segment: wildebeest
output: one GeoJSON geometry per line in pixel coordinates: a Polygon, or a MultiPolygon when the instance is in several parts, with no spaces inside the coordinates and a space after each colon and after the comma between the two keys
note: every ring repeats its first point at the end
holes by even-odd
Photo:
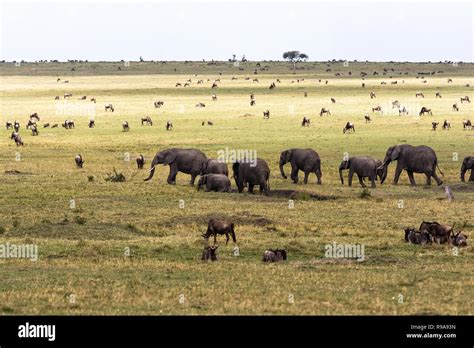
{"type": "Polygon", "coordinates": [[[250,102],[250,106],[255,106],[256,104],[255,98],[254,100],[253,98],[250,102]]]}
{"type": "Polygon", "coordinates": [[[435,97],[438,98],[442,98],[441,93],[440,92],[436,92],[435,97]]]}
{"type": "Polygon", "coordinates": [[[145,159],[143,155],[141,154],[136,158],[137,168],[139,169],[143,169],[145,163],[145,159]]]}
{"type": "Polygon", "coordinates": [[[224,220],[210,219],[208,223],[208,227],[206,233],[202,235],[207,241],[211,236],[214,236],[214,245],[217,241],[217,234],[226,235],[226,245],[229,240],[229,234],[230,234],[234,243],[236,243],[236,237],[234,229],[234,224],[224,220]]]}
{"type": "Polygon", "coordinates": [[[422,116],[426,114],[426,113],[430,115],[432,115],[432,113],[431,109],[430,109],[426,107],[422,107],[419,113],[419,116],[422,116]]]}
{"type": "Polygon", "coordinates": [[[195,107],[200,108],[207,106],[203,103],[201,102],[200,102],[196,104],[195,107]]]}
{"type": "Polygon", "coordinates": [[[418,92],[415,94],[416,98],[420,97],[424,98],[424,94],[420,92],[418,92]]]}
{"type": "Polygon", "coordinates": [[[124,121],[122,124],[123,132],[128,132],[130,129],[128,121],[124,121]]]}
{"type": "Polygon", "coordinates": [[[79,168],[83,168],[84,161],[81,155],[79,154],[75,156],[75,162],[77,167],[79,168]]]}
{"type": "Polygon", "coordinates": [[[13,129],[13,123],[10,121],[6,121],[6,128],[7,130],[12,129],[13,129]]]}
{"type": "Polygon", "coordinates": [[[87,98],[87,96],[83,96],[79,98],[77,99],[79,100],[86,100],[87,98]]]}
{"type": "Polygon", "coordinates": [[[448,83],[452,83],[453,81],[450,77],[447,81],[448,83]]]}
{"type": "Polygon", "coordinates": [[[330,109],[322,108],[321,107],[320,116],[323,116],[324,114],[331,115],[330,111],[328,110],[330,109]]]}
{"type": "Polygon", "coordinates": [[[72,97],[72,94],[70,93],[65,93],[64,95],[64,99],[72,97]]]}
{"type": "Polygon", "coordinates": [[[216,94],[212,94],[212,96],[211,97],[213,101],[216,101],[217,99],[217,95],[216,94]]]}
{"type": "Polygon", "coordinates": [[[50,127],[53,128],[57,128],[58,126],[57,122],[56,124],[54,124],[50,127]]]}
{"type": "Polygon", "coordinates": [[[301,124],[304,128],[305,126],[309,127],[311,122],[309,118],[305,116],[304,116],[301,124]]]}
{"type": "Polygon", "coordinates": [[[63,128],[67,129],[71,129],[75,128],[75,122],[72,120],[65,120],[62,125],[63,128]]]}
{"type": "Polygon", "coordinates": [[[449,242],[450,235],[453,231],[453,228],[451,226],[439,224],[438,222],[427,222],[423,221],[420,226],[419,230],[421,233],[425,231],[429,233],[432,237],[434,242],[439,244],[443,244],[449,242]]]}
{"type": "Polygon", "coordinates": [[[371,91],[370,93],[370,97],[371,99],[376,98],[376,96],[375,92],[371,91]]]}
{"type": "Polygon", "coordinates": [[[109,111],[110,110],[112,112],[114,112],[114,108],[112,104],[108,103],[110,104],[106,104],[105,107],[105,111],[109,111]]]}
{"type": "Polygon", "coordinates": [[[16,132],[18,133],[20,128],[20,124],[19,121],[15,120],[13,126],[13,127],[15,131],[16,132]]]}
{"type": "Polygon", "coordinates": [[[455,234],[453,232],[452,235],[450,237],[450,243],[454,246],[459,247],[463,247],[467,246],[467,241],[468,237],[460,231],[459,232],[455,234]]]}
{"type": "Polygon", "coordinates": [[[443,130],[449,130],[451,128],[451,124],[450,121],[446,120],[445,119],[442,127],[443,130]]]}
{"type": "Polygon", "coordinates": [[[55,96],[55,100],[59,100],[61,98],[59,96],[55,96]]]}
{"type": "Polygon", "coordinates": [[[150,116],[146,116],[141,118],[141,125],[143,126],[144,124],[152,126],[153,124],[152,120],[150,116]]]}
{"type": "Polygon", "coordinates": [[[383,113],[382,107],[380,106],[375,106],[377,107],[372,107],[372,112],[378,112],[383,113]]]}
{"type": "Polygon", "coordinates": [[[400,108],[400,102],[397,100],[396,100],[392,102],[392,109],[396,108],[400,108]]]}
{"type": "Polygon", "coordinates": [[[276,88],[276,84],[273,82],[272,82],[269,87],[270,90],[276,88]]]}
{"type": "Polygon", "coordinates": [[[464,101],[465,101],[469,103],[470,103],[470,100],[468,96],[464,96],[466,97],[461,97],[460,100],[462,104],[464,101]]]}
{"type": "Polygon", "coordinates": [[[154,104],[155,108],[160,108],[164,105],[164,101],[155,101],[154,104]]]}
{"type": "Polygon", "coordinates": [[[35,121],[40,121],[40,117],[39,116],[36,112],[30,115],[30,120],[33,119],[37,120],[35,121]]]}
{"type": "Polygon", "coordinates": [[[91,120],[93,119],[89,120],[88,128],[89,127],[90,128],[94,128],[95,126],[95,120],[91,120]]]}
{"type": "Polygon", "coordinates": [[[417,231],[413,228],[406,228],[405,231],[405,241],[414,244],[418,244],[423,245],[432,243],[432,237],[428,231],[417,231]]]}
{"type": "Polygon", "coordinates": [[[36,136],[40,134],[39,133],[36,123],[34,123],[31,127],[32,136],[36,136]]]}
{"type": "Polygon", "coordinates": [[[270,249],[264,251],[262,259],[262,262],[274,262],[283,261],[287,260],[287,251],[284,249],[270,249]]]}
{"type": "Polygon", "coordinates": [[[355,127],[353,123],[351,122],[347,122],[344,128],[343,129],[343,134],[345,134],[345,133],[350,131],[355,132],[355,127]]]}
{"type": "Polygon", "coordinates": [[[91,99],[90,97],[90,101],[94,103],[96,103],[96,98],[92,97],[91,99]]]}
{"type": "Polygon", "coordinates": [[[464,120],[462,121],[463,125],[463,130],[471,130],[472,128],[472,124],[470,120],[464,120]]]}
{"type": "Polygon", "coordinates": [[[218,87],[217,83],[215,82],[214,81],[211,87],[213,89],[218,87]]]}
{"type": "Polygon", "coordinates": [[[365,117],[365,122],[368,123],[372,122],[371,121],[371,119],[369,115],[367,114],[365,114],[364,119],[365,117]]]}
{"type": "Polygon", "coordinates": [[[16,145],[19,146],[24,146],[24,144],[19,133],[17,132],[12,132],[10,139],[14,140],[16,145]]]}
{"type": "Polygon", "coordinates": [[[31,127],[36,125],[36,121],[35,121],[31,119],[30,119],[27,124],[26,127],[26,129],[30,129],[31,127]]]}
{"type": "Polygon", "coordinates": [[[271,111],[267,110],[263,112],[263,118],[265,119],[269,119],[270,117],[270,112],[271,111]]]}
{"type": "Polygon", "coordinates": [[[405,115],[408,115],[408,111],[405,106],[404,106],[400,108],[399,111],[399,116],[403,115],[401,114],[405,115]]]}
{"type": "Polygon", "coordinates": [[[433,121],[432,124],[432,130],[435,131],[436,131],[437,127],[439,124],[439,122],[433,121]]]}
{"type": "Polygon", "coordinates": [[[217,261],[217,255],[216,251],[218,247],[217,245],[212,245],[214,246],[205,246],[203,250],[201,259],[202,261],[206,261],[210,260],[213,261],[217,261]]]}
{"type": "Polygon", "coordinates": [[[335,104],[336,103],[336,99],[331,97],[332,98],[330,98],[332,103],[335,104]]]}
{"type": "Polygon", "coordinates": [[[175,87],[182,87],[182,84],[180,83],[176,83],[175,87]]]}
{"type": "Polygon", "coordinates": [[[459,107],[458,107],[457,103],[456,103],[452,105],[452,110],[455,111],[459,111],[459,107]]]}
{"type": "Polygon", "coordinates": [[[166,128],[167,131],[171,131],[173,128],[173,123],[171,121],[167,121],[166,128]]]}

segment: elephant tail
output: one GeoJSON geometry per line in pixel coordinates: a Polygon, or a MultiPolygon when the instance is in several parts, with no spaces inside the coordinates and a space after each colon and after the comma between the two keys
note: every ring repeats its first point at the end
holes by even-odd
{"type": "Polygon", "coordinates": [[[441,170],[438,165],[438,163],[436,163],[436,167],[442,176],[444,177],[444,174],[441,170]]]}

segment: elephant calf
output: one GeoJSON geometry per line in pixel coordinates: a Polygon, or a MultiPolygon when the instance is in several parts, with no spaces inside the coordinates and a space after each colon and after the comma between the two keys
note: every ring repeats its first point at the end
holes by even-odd
{"type": "Polygon", "coordinates": [[[207,161],[203,162],[201,170],[201,175],[210,174],[222,174],[226,176],[228,176],[228,167],[226,163],[225,162],[221,162],[215,159],[208,159],[207,161]]]}
{"type": "Polygon", "coordinates": [[[442,225],[437,222],[427,222],[423,221],[421,224],[419,229],[421,233],[427,232],[431,235],[434,242],[441,244],[447,243],[450,241],[450,237],[453,231],[453,227],[446,225],[442,225]]]}
{"type": "Polygon", "coordinates": [[[230,234],[234,243],[236,243],[236,237],[234,229],[234,224],[223,220],[214,219],[210,219],[208,225],[206,233],[202,235],[207,241],[210,236],[214,235],[214,245],[217,241],[217,234],[226,235],[226,245],[229,240],[229,234],[230,234]]]}
{"type": "Polygon", "coordinates": [[[259,185],[260,192],[268,196],[269,189],[269,184],[270,170],[265,160],[259,159],[255,159],[251,161],[241,162],[235,162],[233,165],[233,176],[237,185],[239,193],[243,192],[243,189],[246,184],[248,184],[248,191],[252,194],[254,194],[253,190],[255,185],[259,185]]]}
{"type": "Polygon", "coordinates": [[[218,192],[231,192],[231,183],[229,179],[226,175],[220,174],[208,174],[201,176],[198,182],[198,191],[205,185],[206,187],[205,192],[215,191],[218,192]]]}
{"type": "Polygon", "coordinates": [[[417,231],[413,228],[406,228],[405,231],[405,241],[414,244],[419,244],[423,245],[432,243],[432,236],[426,231],[417,231]]]}
{"type": "Polygon", "coordinates": [[[357,157],[353,157],[346,160],[342,161],[339,167],[339,172],[341,184],[344,184],[344,181],[342,171],[349,169],[349,173],[348,177],[349,181],[349,186],[352,186],[352,180],[354,173],[358,175],[359,182],[362,187],[366,187],[366,186],[363,180],[367,176],[371,182],[371,187],[375,189],[376,185],[375,183],[377,176],[382,180],[385,171],[387,170],[386,167],[380,169],[382,162],[371,157],[361,156],[357,157]]]}
{"type": "Polygon", "coordinates": [[[462,182],[465,182],[465,174],[469,169],[470,171],[470,175],[468,181],[474,181],[474,156],[468,156],[464,158],[461,168],[460,175],[460,177],[462,182]]]}
{"type": "Polygon", "coordinates": [[[311,149],[302,149],[296,148],[294,149],[289,149],[282,152],[280,156],[279,166],[282,177],[286,179],[287,177],[285,173],[283,168],[286,163],[291,163],[291,178],[295,184],[298,182],[298,173],[301,169],[304,173],[304,182],[306,185],[308,181],[308,177],[310,173],[315,173],[317,180],[317,184],[320,185],[321,183],[322,172],[321,171],[321,160],[317,152],[311,149]]]}
{"type": "Polygon", "coordinates": [[[274,249],[276,250],[268,249],[270,250],[265,250],[262,258],[262,262],[271,262],[286,261],[287,259],[287,251],[283,249],[274,249]]]}
{"type": "Polygon", "coordinates": [[[210,260],[213,261],[217,261],[217,255],[216,251],[218,247],[219,246],[214,245],[212,246],[205,246],[203,250],[201,259],[202,261],[206,261],[210,260]]]}

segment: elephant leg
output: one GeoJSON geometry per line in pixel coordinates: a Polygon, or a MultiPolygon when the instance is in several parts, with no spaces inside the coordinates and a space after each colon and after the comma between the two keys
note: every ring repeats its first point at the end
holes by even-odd
{"type": "Polygon", "coordinates": [[[471,169],[471,171],[468,181],[474,181],[474,169],[471,169]]]}
{"type": "Polygon", "coordinates": [[[366,187],[365,182],[364,184],[363,177],[361,175],[357,174],[360,185],[364,188],[366,187]]]}
{"type": "Polygon", "coordinates": [[[227,232],[226,234],[226,246],[228,243],[229,239],[229,235],[227,232]]]}
{"type": "Polygon", "coordinates": [[[434,178],[437,183],[438,187],[439,186],[444,182],[437,176],[436,172],[436,168],[432,173],[433,178],[434,178]]]}
{"type": "Polygon", "coordinates": [[[426,178],[426,184],[427,186],[431,186],[431,179],[432,173],[430,172],[426,173],[425,172],[426,178]]]}
{"type": "Polygon", "coordinates": [[[376,188],[376,183],[375,185],[376,177],[377,176],[372,176],[371,178],[370,176],[371,186],[372,188],[376,188]]]}
{"type": "Polygon", "coordinates": [[[214,245],[218,244],[217,243],[217,233],[215,233],[214,236],[214,245]]]}
{"type": "Polygon", "coordinates": [[[321,179],[322,175],[320,170],[318,168],[315,172],[317,179],[317,184],[320,185],[321,185],[321,179]]]}
{"type": "Polygon", "coordinates": [[[308,182],[308,177],[310,172],[309,171],[305,171],[304,176],[304,184],[307,184],[308,182]]]}
{"type": "Polygon", "coordinates": [[[298,171],[299,171],[297,167],[296,166],[292,166],[291,177],[291,178],[295,184],[298,183],[298,171]]]}
{"type": "Polygon", "coordinates": [[[398,183],[399,178],[403,169],[402,165],[398,162],[397,165],[394,178],[394,185],[397,185],[398,183]]]}
{"type": "Polygon", "coordinates": [[[251,194],[255,194],[253,190],[254,190],[254,184],[250,184],[249,182],[248,186],[248,190],[251,194]]]}
{"type": "Polygon", "coordinates": [[[416,183],[414,177],[413,171],[407,171],[411,186],[416,186],[416,183]]]}
{"type": "Polygon", "coordinates": [[[169,175],[167,179],[168,184],[173,185],[177,184],[176,183],[176,178],[178,171],[177,166],[173,164],[171,165],[170,166],[170,171],[169,175]]]}
{"type": "Polygon", "coordinates": [[[197,174],[193,173],[191,175],[190,185],[193,186],[194,186],[195,180],[197,176],[197,174]]]}
{"type": "Polygon", "coordinates": [[[352,181],[354,173],[351,169],[349,172],[348,179],[348,184],[350,188],[352,185],[352,181]]]}

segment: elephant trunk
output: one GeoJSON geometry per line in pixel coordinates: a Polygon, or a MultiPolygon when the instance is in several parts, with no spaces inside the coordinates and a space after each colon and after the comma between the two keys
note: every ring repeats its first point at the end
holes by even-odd
{"type": "Polygon", "coordinates": [[[149,174],[149,176],[143,181],[148,181],[154,176],[155,168],[158,163],[158,160],[156,156],[155,156],[151,164],[151,168],[149,174]]]}
{"type": "Polygon", "coordinates": [[[339,174],[342,186],[343,184],[344,186],[343,172],[342,174],[343,169],[341,166],[339,169],[339,174]]]}
{"type": "Polygon", "coordinates": [[[287,177],[284,171],[284,164],[286,163],[280,162],[279,166],[281,174],[284,179],[287,179],[287,177]]]}
{"type": "Polygon", "coordinates": [[[464,165],[463,165],[460,172],[460,178],[462,182],[465,182],[465,174],[467,170],[468,169],[464,168],[464,165]]]}
{"type": "Polygon", "coordinates": [[[382,169],[383,171],[381,179],[381,184],[383,184],[386,179],[388,171],[388,163],[387,165],[383,165],[383,164],[378,168],[376,169],[382,169]]]}

